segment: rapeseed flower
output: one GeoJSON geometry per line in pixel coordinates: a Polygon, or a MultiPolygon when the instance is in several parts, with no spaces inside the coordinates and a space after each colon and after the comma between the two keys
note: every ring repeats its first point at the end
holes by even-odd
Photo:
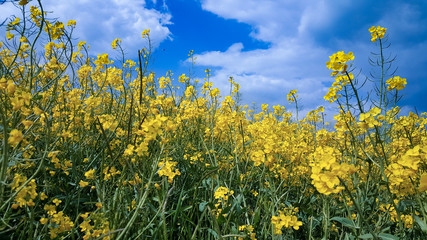
{"type": "Polygon", "coordinates": [[[142,33],[142,38],[144,38],[149,37],[150,33],[150,29],[145,29],[142,33]]]}
{"type": "Polygon", "coordinates": [[[214,194],[215,199],[224,199],[222,200],[227,201],[230,195],[231,195],[235,192],[232,190],[230,190],[226,187],[221,187],[217,188],[217,189],[214,194]]]}
{"type": "Polygon", "coordinates": [[[79,183],[80,187],[85,187],[89,185],[89,182],[87,182],[82,180],[81,179],[79,183]]]}
{"type": "Polygon", "coordinates": [[[398,76],[396,76],[391,78],[386,81],[387,85],[390,85],[387,88],[389,91],[394,89],[399,90],[401,90],[406,87],[405,86],[407,83],[405,78],[402,78],[398,76]]]}
{"type": "Polygon", "coordinates": [[[23,135],[21,131],[17,129],[13,129],[10,133],[10,135],[8,139],[8,143],[12,145],[12,146],[16,146],[17,144],[23,140],[23,135]]]}
{"type": "Polygon", "coordinates": [[[121,39],[120,38],[116,38],[111,44],[112,48],[115,49],[117,48],[118,42],[121,43],[121,39]]]}
{"type": "Polygon", "coordinates": [[[279,235],[283,234],[282,233],[282,228],[284,227],[288,229],[293,228],[294,230],[298,230],[300,226],[304,225],[303,224],[300,220],[299,222],[297,218],[295,215],[292,215],[292,211],[287,211],[286,209],[282,211],[279,211],[279,216],[272,216],[271,221],[274,227],[274,234],[279,235]]]}
{"type": "Polygon", "coordinates": [[[385,28],[378,26],[377,27],[373,26],[369,29],[369,32],[371,32],[371,37],[372,35],[371,41],[374,42],[378,39],[382,39],[384,36],[387,30],[387,28],[385,28]]]}
{"type": "Polygon", "coordinates": [[[160,171],[159,169],[158,174],[160,176],[167,176],[168,178],[168,182],[171,183],[173,182],[174,177],[181,174],[179,170],[180,169],[175,169],[175,172],[174,170],[175,166],[179,163],[167,160],[166,162],[161,162],[157,165],[160,167],[160,171]]]}

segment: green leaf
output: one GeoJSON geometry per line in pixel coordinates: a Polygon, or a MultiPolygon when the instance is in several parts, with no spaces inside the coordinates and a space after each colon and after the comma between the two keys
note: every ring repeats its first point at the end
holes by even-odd
{"type": "Polygon", "coordinates": [[[399,240],[399,237],[397,237],[393,235],[385,233],[381,233],[378,235],[381,239],[388,240],[399,240]]]}
{"type": "Polygon", "coordinates": [[[244,147],[245,147],[252,143],[253,141],[254,140],[251,140],[247,141],[245,144],[244,142],[244,147]]]}
{"type": "Polygon", "coordinates": [[[260,219],[260,211],[258,208],[255,213],[254,222],[255,225],[258,224],[258,223],[260,219]]]}
{"type": "Polygon", "coordinates": [[[359,227],[355,226],[355,225],[353,221],[349,219],[341,217],[334,217],[329,220],[331,220],[336,221],[342,224],[343,226],[352,228],[356,229],[359,227]]]}
{"type": "Polygon", "coordinates": [[[202,212],[205,210],[206,206],[208,203],[209,202],[203,202],[199,204],[199,211],[202,212]]]}
{"type": "Polygon", "coordinates": [[[215,230],[209,228],[206,230],[216,238],[214,239],[219,239],[219,235],[218,234],[215,230]]]}
{"type": "Polygon", "coordinates": [[[427,233],[427,226],[419,217],[415,215],[414,217],[416,222],[420,227],[423,232],[427,233]]]}
{"type": "Polygon", "coordinates": [[[348,233],[346,233],[344,239],[345,240],[354,240],[355,238],[352,234],[348,233]]]}
{"type": "Polygon", "coordinates": [[[369,233],[367,234],[365,234],[358,236],[358,238],[363,239],[372,239],[373,237],[373,235],[369,233]]]}

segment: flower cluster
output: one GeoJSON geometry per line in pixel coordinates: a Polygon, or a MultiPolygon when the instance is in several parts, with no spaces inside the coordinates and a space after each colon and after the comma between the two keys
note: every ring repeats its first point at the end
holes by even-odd
{"type": "Polygon", "coordinates": [[[63,234],[70,232],[74,225],[74,224],[71,220],[67,215],[65,215],[63,211],[57,211],[56,207],[63,201],[56,199],[55,199],[51,202],[55,203],[50,205],[46,204],[44,208],[48,216],[47,218],[43,217],[40,219],[40,223],[46,225],[44,224],[48,224],[49,228],[50,238],[53,239],[63,234]]]}
{"type": "Polygon", "coordinates": [[[328,93],[323,98],[331,103],[337,100],[341,95],[337,93],[340,92],[344,86],[352,81],[354,77],[352,73],[347,71],[348,67],[347,61],[354,60],[354,56],[352,52],[346,54],[342,50],[329,57],[331,60],[326,62],[327,68],[332,70],[331,76],[335,76],[335,81],[329,89],[328,93]]]}
{"type": "Polygon", "coordinates": [[[149,37],[150,33],[150,29],[147,29],[143,30],[142,34],[142,38],[144,38],[149,37]]]}
{"type": "Polygon", "coordinates": [[[382,39],[384,36],[387,30],[387,28],[385,28],[378,26],[377,27],[373,26],[370,29],[369,27],[369,32],[371,32],[371,37],[372,35],[371,41],[374,42],[378,39],[382,39]]]}
{"type": "Polygon", "coordinates": [[[406,87],[405,86],[407,83],[405,78],[402,78],[398,76],[396,76],[387,80],[386,82],[389,86],[387,88],[388,91],[395,89],[397,90],[401,90],[406,87]]]}
{"type": "Polygon", "coordinates": [[[117,48],[118,44],[122,43],[121,42],[121,39],[120,38],[116,38],[111,44],[112,48],[115,49],[117,48]]]}
{"type": "Polygon", "coordinates": [[[280,211],[279,212],[279,216],[272,216],[271,221],[274,227],[274,234],[279,235],[283,234],[282,233],[282,228],[284,227],[287,229],[292,228],[296,230],[297,230],[304,224],[300,221],[298,221],[298,217],[294,215],[298,212],[298,208],[286,208],[280,211]]]}
{"type": "Polygon", "coordinates": [[[16,146],[19,142],[23,140],[23,135],[21,131],[17,129],[13,129],[10,133],[10,135],[8,139],[8,143],[12,145],[12,146],[16,146]]]}
{"type": "Polygon", "coordinates": [[[316,188],[318,192],[327,195],[340,192],[345,188],[341,185],[341,181],[342,181],[349,177],[352,173],[356,172],[356,168],[350,164],[344,163],[339,163],[337,160],[338,155],[338,151],[330,147],[318,148],[314,154],[314,161],[310,164],[312,168],[312,172],[311,176],[312,180],[312,183],[316,188]]]}
{"type": "Polygon", "coordinates": [[[347,62],[355,59],[354,58],[353,52],[350,52],[346,54],[345,55],[344,51],[340,51],[336,53],[335,53],[331,56],[329,56],[330,60],[326,62],[327,68],[332,70],[331,76],[336,76],[340,71],[342,75],[343,74],[347,71],[348,66],[347,62]]]}
{"type": "MultiPolygon", "coordinates": [[[[252,225],[241,225],[243,226],[239,226],[239,231],[243,232],[243,231],[247,233],[249,238],[252,240],[256,240],[257,239],[256,236],[256,232],[255,234],[254,229],[252,225]]],[[[245,238],[239,237],[239,239],[237,240],[242,240],[245,238]]]]}
{"type": "Polygon", "coordinates": [[[12,206],[13,209],[17,209],[19,207],[21,208],[26,206],[31,207],[35,206],[34,200],[38,195],[37,190],[36,192],[37,185],[35,181],[35,179],[33,179],[26,185],[23,184],[27,181],[27,177],[24,176],[20,174],[16,173],[13,180],[12,186],[12,190],[14,190],[18,192],[15,198],[15,202],[12,206]],[[21,189],[19,188],[24,187],[21,189]]]}
{"type": "Polygon", "coordinates": [[[420,184],[419,191],[422,191],[424,187],[422,185],[423,181],[424,181],[419,174],[419,168],[427,162],[427,146],[420,147],[420,145],[418,145],[413,148],[406,151],[406,153],[401,156],[396,155],[391,158],[392,163],[387,167],[386,172],[387,176],[389,180],[390,188],[393,193],[398,195],[415,194],[414,187],[411,181],[415,180],[420,179],[420,184]]]}
{"type": "Polygon", "coordinates": [[[176,165],[179,163],[172,161],[170,160],[172,159],[167,159],[167,160],[159,162],[158,167],[160,167],[158,174],[160,176],[167,176],[168,178],[168,182],[171,183],[172,183],[175,176],[180,175],[181,175],[179,169],[175,169],[176,165]]]}
{"type": "MultiPolygon", "coordinates": [[[[379,208],[379,210],[383,212],[388,213],[391,219],[391,221],[395,222],[399,222],[399,218],[403,223],[406,228],[413,228],[414,220],[414,219],[411,215],[407,214],[402,214],[399,216],[398,217],[398,213],[393,205],[393,204],[381,204],[379,208]]],[[[399,202],[398,200],[394,200],[394,206],[395,204],[396,206],[400,203],[399,202]]]]}
{"type": "Polygon", "coordinates": [[[378,115],[381,113],[381,109],[377,108],[378,107],[373,107],[369,112],[365,113],[361,113],[359,117],[359,122],[360,120],[359,126],[365,129],[370,129],[375,127],[376,126],[382,126],[381,120],[382,122],[385,118],[384,115],[378,115]]]}
{"type": "Polygon", "coordinates": [[[214,194],[214,198],[218,201],[217,202],[215,205],[215,209],[212,210],[213,213],[215,213],[217,218],[222,214],[222,216],[226,216],[226,214],[224,213],[222,213],[222,208],[225,206],[227,206],[227,202],[230,196],[234,194],[234,190],[230,190],[226,187],[222,187],[222,186],[217,188],[214,194]]]}
{"type": "Polygon", "coordinates": [[[84,219],[83,220],[83,221],[80,225],[81,232],[85,234],[84,235],[82,239],[86,240],[91,239],[98,239],[107,240],[111,239],[109,224],[109,221],[104,217],[102,213],[91,213],[87,212],[79,216],[84,219]],[[102,238],[100,237],[103,236],[102,238]]]}
{"type": "Polygon", "coordinates": [[[291,102],[294,102],[295,100],[298,96],[297,94],[296,96],[297,90],[298,89],[293,89],[295,90],[291,90],[287,95],[287,100],[291,102]]]}

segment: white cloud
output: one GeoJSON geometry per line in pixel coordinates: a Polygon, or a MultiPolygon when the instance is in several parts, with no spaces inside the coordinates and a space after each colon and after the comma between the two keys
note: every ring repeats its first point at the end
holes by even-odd
{"type": "MultiPolygon", "coordinates": [[[[91,46],[91,53],[96,54],[104,52],[111,52],[111,42],[116,38],[121,38],[127,53],[131,56],[135,56],[138,49],[146,47],[146,41],[142,39],[141,34],[144,29],[151,29],[150,37],[152,41],[153,47],[157,47],[164,40],[170,38],[171,34],[167,26],[171,23],[171,15],[154,9],[146,9],[146,0],[78,0],[68,1],[44,0],[42,3],[45,11],[48,12],[48,17],[54,18],[60,16],[59,20],[66,23],[70,19],[77,21],[77,27],[73,34],[73,38],[78,38],[78,40],[85,41],[91,46]]],[[[19,17],[21,13],[10,3],[6,3],[1,6],[0,19],[4,19],[13,14],[19,17]]],[[[31,4],[36,4],[36,1],[32,1],[31,4]]]]}
{"type": "MultiPolygon", "coordinates": [[[[360,79],[364,80],[364,74],[369,74],[370,68],[368,61],[369,53],[373,50],[368,29],[374,22],[365,24],[369,19],[360,20],[356,19],[348,24],[348,34],[345,40],[338,36],[330,36],[328,46],[332,45],[333,50],[322,46],[317,38],[324,31],[331,35],[336,24],[359,14],[366,14],[359,11],[367,11],[363,7],[366,2],[355,8],[360,12],[354,12],[355,2],[350,0],[336,1],[319,1],[297,0],[280,1],[266,0],[262,1],[254,0],[201,0],[202,8],[226,19],[232,19],[251,25],[253,30],[250,36],[258,40],[269,43],[269,48],[246,51],[242,43],[235,43],[223,52],[215,51],[202,53],[197,56],[197,64],[208,67],[214,67],[213,80],[220,89],[228,93],[228,78],[232,76],[240,83],[244,104],[250,104],[253,100],[258,103],[283,104],[286,100],[286,93],[292,89],[298,89],[302,104],[308,111],[321,105],[331,106],[323,98],[333,80],[329,75],[330,71],[326,67],[325,62],[332,53],[343,50],[347,52],[352,50],[356,55],[355,66],[358,67],[357,72],[362,68],[360,79]]],[[[417,29],[425,32],[426,25],[422,26],[420,11],[407,4],[395,4],[380,16],[374,16],[382,25],[392,24],[396,31],[413,34],[417,29]]],[[[407,59],[409,55],[414,56],[403,48],[399,48],[395,51],[402,51],[403,58],[407,59]]],[[[426,49],[424,44],[420,44],[416,49],[421,52],[426,49]]],[[[337,24],[342,27],[346,24],[337,24]]],[[[343,32],[342,28],[337,31],[343,32]]]]}
{"type": "Polygon", "coordinates": [[[293,34],[298,31],[298,21],[294,21],[299,18],[304,8],[305,2],[298,0],[281,1],[267,0],[261,2],[256,0],[235,0],[231,1],[227,0],[202,0],[202,8],[226,19],[236,19],[237,21],[249,24],[254,27],[254,31],[251,36],[257,39],[268,42],[278,42],[282,38],[293,34]]]}
{"type": "Polygon", "coordinates": [[[290,41],[292,42],[285,42],[267,49],[258,49],[250,51],[244,51],[242,43],[237,43],[231,46],[227,51],[223,52],[214,51],[197,55],[197,64],[217,68],[212,79],[215,85],[219,87],[222,92],[228,93],[229,84],[228,80],[231,75],[240,84],[244,103],[248,104],[255,101],[259,104],[267,100],[271,104],[279,104],[283,105],[286,101],[286,94],[292,89],[298,89],[300,96],[303,100],[304,106],[317,106],[327,103],[318,101],[328,89],[321,84],[330,80],[325,64],[327,52],[323,49],[309,46],[290,41]],[[322,73],[325,75],[318,75],[322,73]]]}
{"type": "Polygon", "coordinates": [[[232,76],[240,83],[244,103],[249,104],[255,100],[258,104],[267,102],[273,105],[279,104],[287,106],[286,101],[286,94],[292,89],[297,89],[302,100],[302,105],[311,108],[326,104],[322,97],[329,89],[322,84],[331,80],[325,65],[329,54],[327,49],[314,45],[307,32],[311,28],[321,28],[332,19],[331,7],[323,1],[317,2],[311,5],[306,1],[262,1],[262,5],[259,1],[251,0],[234,1],[220,0],[204,0],[201,7],[227,19],[234,19],[251,25],[254,30],[250,35],[255,38],[270,43],[270,47],[266,49],[260,49],[245,51],[242,43],[235,43],[225,52],[212,51],[197,55],[197,64],[219,68],[214,73],[213,80],[222,91],[228,88],[228,77],[232,76]]]}

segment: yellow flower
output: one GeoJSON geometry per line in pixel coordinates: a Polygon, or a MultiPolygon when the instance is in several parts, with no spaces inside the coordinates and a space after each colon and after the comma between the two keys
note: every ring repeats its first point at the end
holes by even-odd
{"type": "Polygon", "coordinates": [[[12,146],[16,146],[19,142],[23,140],[23,135],[21,131],[16,129],[13,129],[10,133],[10,135],[8,139],[8,143],[12,145],[12,146]]]}
{"type": "Polygon", "coordinates": [[[299,95],[294,95],[297,93],[297,89],[293,89],[295,90],[291,90],[287,95],[287,100],[291,102],[294,102],[295,100],[298,96],[299,95]]]}
{"type": "Polygon", "coordinates": [[[7,39],[10,40],[14,37],[14,34],[12,34],[9,32],[7,32],[6,35],[7,39]]]}
{"type": "Polygon", "coordinates": [[[41,200],[45,200],[47,197],[47,195],[43,192],[42,192],[39,197],[40,197],[41,200]]]}
{"type": "Polygon", "coordinates": [[[108,56],[109,55],[105,53],[103,54],[98,54],[97,59],[96,61],[95,59],[95,64],[100,65],[105,64],[103,65],[108,65],[110,62],[108,56]]]}
{"type": "Polygon", "coordinates": [[[406,87],[405,86],[407,83],[405,78],[401,78],[398,76],[390,78],[386,81],[387,85],[389,85],[387,89],[389,91],[393,89],[400,90],[401,90],[406,87]]]}
{"type": "Polygon", "coordinates": [[[419,190],[421,192],[427,191],[427,173],[423,173],[420,179],[419,190]]]}
{"type": "Polygon", "coordinates": [[[186,74],[181,74],[183,75],[179,76],[179,82],[184,83],[188,80],[190,79],[184,75],[186,74]]]}
{"type": "Polygon", "coordinates": [[[44,225],[45,224],[49,221],[48,220],[47,218],[41,218],[40,221],[40,223],[44,225]]]}
{"type": "Polygon", "coordinates": [[[158,173],[159,176],[167,176],[168,178],[168,182],[171,183],[173,182],[174,177],[181,174],[179,170],[177,169],[176,168],[174,172],[174,169],[177,164],[177,162],[169,161],[165,161],[167,162],[161,162],[157,165],[162,168],[158,171],[158,173]]]}
{"type": "Polygon", "coordinates": [[[27,38],[24,36],[23,35],[20,39],[20,42],[28,42],[27,38]]]}
{"type": "Polygon", "coordinates": [[[23,120],[22,123],[25,127],[25,129],[28,129],[33,123],[34,125],[34,122],[29,120],[23,120]]]}
{"type": "Polygon", "coordinates": [[[231,191],[226,187],[221,187],[217,188],[217,189],[214,194],[215,199],[219,199],[221,198],[225,200],[226,201],[227,201],[229,196],[233,194],[234,192],[232,189],[231,191]]]}
{"type": "Polygon", "coordinates": [[[145,29],[142,33],[142,38],[144,38],[150,35],[150,29],[145,29]]]}
{"type": "Polygon", "coordinates": [[[81,180],[79,183],[80,187],[85,187],[89,185],[89,183],[85,181],[81,180]]]}
{"type": "Polygon", "coordinates": [[[128,144],[127,148],[124,152],[124,155],[127,156],[131,156],[135,150],[134,151],[135,147],[133,146],[134,145],[128,144]]]}
{"type": "Polygon", "coordinates": [[[371,41],[374,42],[379,38],[380,39],[382,39],[383,38],[385,33],[386,33],[387,28],[383,28],[379,26],[375,27],[376,26],[372,26],[369,30],[370,33],[371,31],[371,37],[372,37],[371,41]]]}
{"type": "Polygon", "coordinates": [[[293,215],[288,215],[293,213],[293,211],[292,210],[289,214],[286,210],[280,211],[279,212],[279,216],[273,216],[271,219],[271,223],[273,224],[274,228],[274,234],[279,235],[283,234],[281,229],[284,227],[288,229],[291,228],[298,230],[301,225],[302,227],[302,222],[298,221],[297,217],[293,215]]]}
{"type": "Polygon", "coordinates": [[[90,169],[92,170],[89,170],[84,174],[87,179],[93,179],[95,178],[94,173],[95,173],[95,169],[90,169]]]}
{"type": "Polygon", "coordinates": [[[80,218],[81,217],[85,220],[88,218],[89,214],[89,212],[87,212],[83,214],[80,214],[80,218]]]}
{"type": "Polygon", "coordinates": [[[116,38],[112,43],[111,45],[113,49],[116,49],[117,47],[117,42],[120,42],[121,44],[121,39],[120,38],[116,38]]]}
{"type": "Polygon", "coordinates": [[[16,19],[9,24],[13,25],[11,26],[19,24],[20,20],[19,18],[15,18],[16,19]]]}
{"type": "Polygon", "coordinates": [[[76,25],[76,21],[74,20],[69,20],[67,24],[67,26],[75,26],[76,25]]]}
{"type": "Polygon", "coordinates": [[[55,198],[53,201],[53,203],[57,206],[63,201],[60,200],[55,198]]]}

